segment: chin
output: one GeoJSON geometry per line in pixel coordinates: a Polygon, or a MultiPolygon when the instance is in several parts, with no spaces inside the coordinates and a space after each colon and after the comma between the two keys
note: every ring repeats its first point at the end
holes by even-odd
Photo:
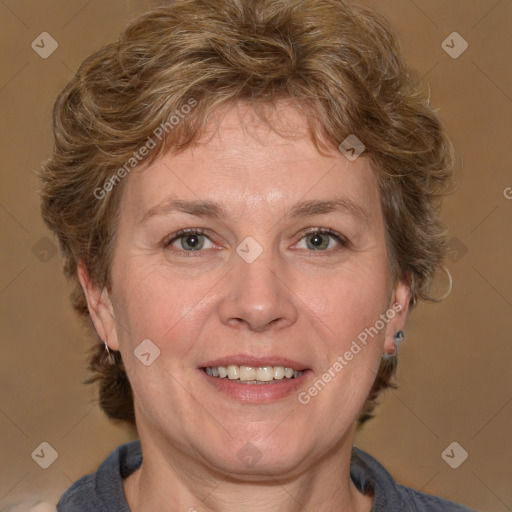
{"type": "Polygon", "coordinates": [[[303,443],[285,436],[281,437],[273,436],[271,440],[266,433],[256,439],[252,436],[240,437],[226,445],[218,446],[212,453],[210,448],[209,458],[212,466],[221,472],[230,474],[234,480],[258,481],[264,477],[268,480],[269,475],[285,477],[292,476],[301,472],[300,468],[305,458],[306,451],[303,443]]]}

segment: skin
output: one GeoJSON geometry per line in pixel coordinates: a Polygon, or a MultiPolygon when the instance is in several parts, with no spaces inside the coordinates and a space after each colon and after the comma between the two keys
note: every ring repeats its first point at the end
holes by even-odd
{"type": "Polygon", "coordinates": [[[290,104],[279,104],[278,128],[293,131],[295,138],[283,137],[255,118],[251,109],[240,105],[229,110],[201,142],[177,155],[165,154],[145,170],[126,177],[112,268],[112,290],[94,288],[84,266],[80,264],[80,277],[98,335],[113,349],[121,351],[134,393],[137,425],[144,456],[142,467],[124,481],[125,491],[131,510],[264,511],[370,511],[374,497],[361,495],[350,479],[349,466],[356,421],[373,382],[383,353],[394,352],[393,334],[404,326],[407,314],[408,285],[393,282],[388,265],[384,224],[375,175],[364,155],[351,162],[336,150],[321,155],[307,136],[304,119],[290,104]],[[244,402],[219,391],[197,370],[205,361],[235,354],[284,357],[303,363],[310,370],[297,391],[286,397],[265,403],[244,402]],[[403,309],[305,406],[297,400],[297,392],[307,390],[350,346],[353,340],[397,302],[403,309]],[[183,200],[214,200],[224,206],[228,215],[218,219],[177,212],[151,216],[144,224],[140,220],[151,209],[170,197],[183,200]],[[334,199],[343,196],[364,211],[365,220],[343,210],[301,217],[286,217],[292,206],[301,201],[334,199]],[[150,339],[160,350],[160,356],[149,366],[142,365],[133,352],[143,339],[150,339]],[[264,250],[253,263],[246,263],[235,250],[248,235],[254,238],[264,250]],[[165,243],[183,228],[204,228],[203,248],[191,252],[187,236],[165,243]],[[329,228],[349,240],[346,245],[327,235],[304,234],[308,228],[329,228]],[[250,468],[238,455],[249,442],[259,461],[250,468]],[[321,248],[314,250],[311,241],[320,241],[321,248]]]}

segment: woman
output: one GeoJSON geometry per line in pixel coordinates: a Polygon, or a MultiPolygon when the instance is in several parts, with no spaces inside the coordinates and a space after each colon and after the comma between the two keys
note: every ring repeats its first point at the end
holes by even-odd
{"type": "Polygon", "coordinates": [[[144,511],[319,510],[323,511],[470,510],[462,506],[399,485],[374,458],[353,446],[355,428],[371,417],[378,395],[391,384],[407,314],[419,299],[428,299],[428,285],[442,261],[445,244],[438,204],[450,181],[451,146],[423,93],[417,89],[385,21],[375,13],[335,0],[184,0],[147,12],[125,29],[119,40],[89,57],[57,100],[54,113],[55,151],[42,170],[42,217],[59,238],[67,275],[75,284],[73,303],[78,312],[91,321],[100,340],[91,358],[92,381],[99,384],[100,404],[109,417],[135,424],[140,440],[119,447],[94,473],[76,482],[60,499],[58,511],[144,511]]]}

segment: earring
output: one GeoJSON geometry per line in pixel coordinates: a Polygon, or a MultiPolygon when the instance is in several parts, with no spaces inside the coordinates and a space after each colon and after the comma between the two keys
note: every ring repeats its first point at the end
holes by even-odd
{"type": "Polygon", "coordinates": [[[395,349],[393,353],[386,353],[382,354],[382,358],[386,360],[397,356],[398,350],[398,345],[404,340],[405,336],[404,331],[400,330],[395,333],[394,338],[395,345],[395,349]]]}
{"type": "Polygon", "coordinates": [[[115,360],[114,355],[110,352],[109,347],[107,342],[107,338],[105,338],[104,343],[105,348],[107,355],[108,362],[112,365],[115,364],[115,360]]]}

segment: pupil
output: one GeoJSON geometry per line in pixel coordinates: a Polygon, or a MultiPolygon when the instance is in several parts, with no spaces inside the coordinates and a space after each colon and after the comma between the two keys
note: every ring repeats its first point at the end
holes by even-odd
{"type": "Polygon", "coordinates": [[[186,243],[189,247],[194,248],[198,245],[199,245],[199,240],[197,235],[188,235],[186,239],[186,243]]]}
{"type": "Polygon", "coordinates": [[[321,235],[317,235],[319,234],[315,235],[314,235],[312,239],[312,244],[317,247],[321,245],[322,243],[321,235]]]}
{"type": "Polygon", "coordinates": [[[324,239],[325,235],[322,233],[317,233],[309,236],[308,245],[309,248],[314,250],[325,249],[328,247],[328,239],[324,239]]]}

